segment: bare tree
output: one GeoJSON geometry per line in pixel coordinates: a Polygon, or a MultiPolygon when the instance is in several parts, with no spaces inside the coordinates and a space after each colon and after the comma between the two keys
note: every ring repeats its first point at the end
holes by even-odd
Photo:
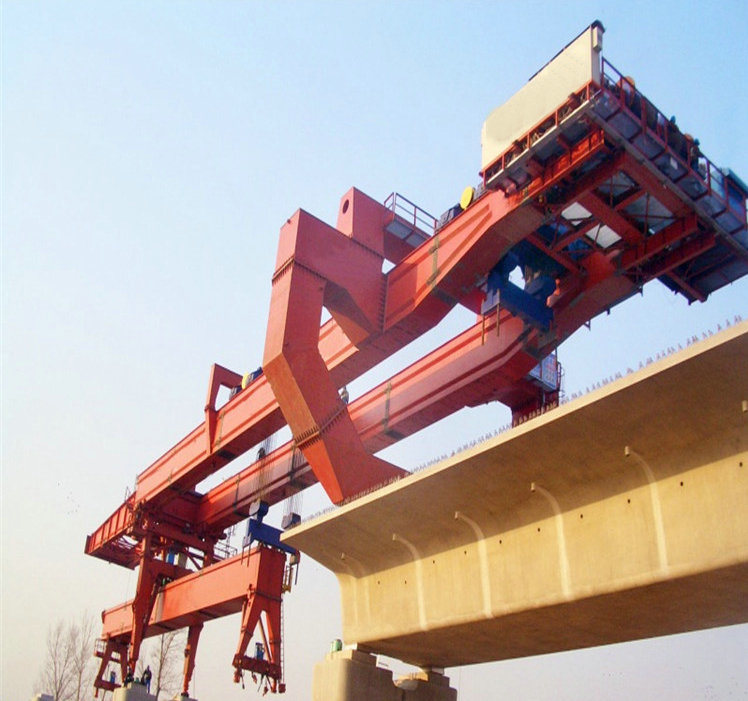
{"type": "Polygon", "coordinates": [[[78,622],[65,623],[61,620],[48,630],[44,662],[34,687],[36,691],[50,694],[58,701],[83,701],[91,696],[91,689],[95,663],[93,656],[94,632],[94,622],[91,616],[85,612],[78,622]]]}
{"type": "Polygon", "coordinates": [[[73,686],[72,663],[70,652],[70,626],[66,626],[62,621],[58,621],[54,626],[49,628],[47,634],[45,658],[36,686],[38,690],[52,695],[56,701],[70,701],[72,697],[71,692],[73,686]]]}
{"type": "Polygon", "coordinates": [[[152,673],[151,693],[159,699],[162,693],[169,699],[181,691],[182,666],[185,638],[181,631],[171,631],[155,638],[148,658],[152,673]]]}
{"type": "Polygon", "coordinates": [[[91,691],[95,669],[95,660],[93,656],[94,641],[95,637],[93,617],[87,612],[82,615],[77,624],[71,624],[69,628],[69,651],[71,659],[72,692],[71,697],[75,701],[81,701],[91,697],[91,691]]]}

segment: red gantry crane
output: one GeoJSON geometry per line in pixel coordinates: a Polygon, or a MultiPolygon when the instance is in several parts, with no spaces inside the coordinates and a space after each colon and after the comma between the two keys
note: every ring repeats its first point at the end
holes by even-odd
{"type": "Polygon", "coordinates": [[[481,182],[437,220],[395,193],[382,204],[353,188],[342,197],[335,228],[300,209],[281,227],[262,367],[246,377],[215,364],[211,370],[203,422],[137,477],[134,492],[86,540],[85,553],[139,571],[134,599],[102,613],[103,629],[95,654],[102,659],[94,686],[110,691],[119,685],[105,674],[115,663],[123,679],[132,678],[143,638],[187,627],[183,691],[187,695],[202,625],[213,618],[241,612],[239,639],[233,661],[235,682],[247,671],[273,692],[284,692],[281,628],[282,597],[292,586],[300,554],[280,541],[281,530],[263,522],[269,507],[319,481],[336,504],[408,473],[376,456],[377,451],[462,408],[499,400],[511,408],[514,421],[558,402],[559,386],[554,349],[582,325],[657,279],[693,303],[748,272],[745,184],[731,171],[717,167],[701,153],[698,141],[683,132],[601,56],[603,26],[598,21],[586,29],[484,123],[481,182]],[[453,339],[350,403],[340,389],[440,322],[458,304],[474,312],[475,322],[453,339]],[[287,424],[294,439],[268,453],[263,449],[234,475],[204,494],[195,490],[202,480],[244,455],[287,424]],[[222,546],[227,527],[249,519],[242,551],[234,555],[222,546]],[[232,395],[223,406],[216,405],[222,386],[232,395]],[[518,266],[522,271],[522,287],[509,278],[518,266]],[[332,317],[319,328],[323,306],[332,317]]]}

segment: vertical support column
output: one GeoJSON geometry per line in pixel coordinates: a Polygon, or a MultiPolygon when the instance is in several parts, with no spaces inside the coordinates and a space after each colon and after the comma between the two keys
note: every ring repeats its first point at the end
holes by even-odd
{"type": "Polygon", "coordinates": [[[129,658],[127,665],[129,674],[134,675],[140,647],[150,618],[155,600],[156,591],[158,586],[158,574],[156,564],[153,559],[152,544],[152,535],[148,532],[143,541],[139,575],[134,599],[132,603],[133,622],[130,640],[129,658]]]}
{"type": "Polygon", "coordinates": [[[356,650],[349,649],[329,653],[324,660],[314,667],[312,701],[360,701],[363,697],[368,701],[457,701],[457,691],[449,685],[449,679],[438,670],[423,670],[393,682],[392,671],[376,666],[376,656],[356,650]]]}
{"type": "Polygon", "coordinates": [[[283,672],[281,661],[282,646],[281,633],[281,608],[283,579],[286,556],[282,551],[262,546],[251,554],[261,559],[258,565],[256,586],[250,586],[243,608],[239,641],[233,661],[235,683],[242,681],[242,672],[247,669],[255,678],[258,674],[266,684],[266,688],[274,693],[285,691],[285,685],[282,680],[283,672]],[[247,648],[258,626],[265,646],[253,657],[246,654],[247,648]],[[264,612],[265,624],[261,620],[264,612]]]}
{"type": "Polygon", "coordinates": [[[99,689],[113,692],[119,685],[104,676],[110,663],[118,663],[120,666],[120,680],[124,681],[127,671],[127,652],[128,646],[126,642],[110,639],[97,641],[94,655],[101,658],[101,662],[94,680],[95,691],[94,696],[98,698],[98,693],[99,689]],[[100,645],[104,642],[103,649],[100,645]]]}
{"type": "Polygon", "coordinates": [[[187,641],[184,652],[185,659],[184,664],[182,696],[189,697],[189,685],[191,681],[194,670],[196,653],[200,634],[203,627],[203,623],[200,623],[189,626],[187,641]]]}

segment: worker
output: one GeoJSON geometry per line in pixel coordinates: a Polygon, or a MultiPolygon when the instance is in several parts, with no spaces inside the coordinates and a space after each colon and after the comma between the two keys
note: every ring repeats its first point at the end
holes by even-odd
{"type": "Polygon", "coordinates": [[[261,365],[257,369],[251,372],[245,373],[242,379],[241,387],[242,391],[263,374],[263,369],[261,365]]]}
{"type": "Polygon", "coordinates": [[[625,102],[630,105],[633,100],[633,96],[635,91],[635,80],[630,76],[628,76],[619,78],[618,86],[623,96],[625,102]]]}
{"type": "Polygon", "coordinates": [[[109,680],[112,685],[116,685],[116,674],[115,670],[111,670],[110,672],[110,676],[109,680]]]}
{"type": "Polygon", "coordinates": [[[697,168],[701,154],[699,147],[700,143],[698,139],[693,138],[689,133],[684,134],[686,151],[686,159],[690,168],[695,169],[697,168]]]}
{"type": "Polygon", "coordinates": [[[150,685],[152,677],[152,673],[149,666],[147,666],[142,676],[142,680],[146,688],[147,693],[150,693],[150,685]]]}
{"type": "Polygon", "coordinates": [[[340,397],[343,402],[343,403],[347,405],[349,401],[349,394],[346,386],[343,386],[343,387],[340,392],[340,397]]]}

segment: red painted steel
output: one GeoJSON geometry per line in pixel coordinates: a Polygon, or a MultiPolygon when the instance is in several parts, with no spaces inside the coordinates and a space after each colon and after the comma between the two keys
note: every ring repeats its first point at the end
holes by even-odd
{"type": "Polygon", "coordinates": [[[723,175],[618,72],[605,63],[602,85],[590,83],[535,125],[482,173],[486,187],[462,213],[448,217],[433,231],[417,230],[427,219],[414,205],[404,215],[394,194],[385,206],[352,187],[342,198],[335,228],[299,209],[280,230],[262,372],[242,390],[242,375],[215,364],[211,370],[203,423],[138,476],[134,493],[86,540],[86,553],[139,571],[135,599],[104,613],[97,688],[111,690],[117,685],[104,677],[111,663],[119,666],[123,677],[134,672],[142,639],[168,630],[189,627],[182,689],[187,693],[203,621],[241,612],[239,641],[233,663],[237,681],[244,670],[264,678],[270,691],[282,693],[281,600],[289,585],[285,553],[271,542],[232,558],[221,546],[224,529],[246,519],[252,502],[276,503],[320,480],[332,501],[341,502],[405,473],[374,453],[466,406],[501,400],[517,418],[558,401],[558,393],[538,386],[527,373],[575,330],[657,278],[692,301],[704,299],[718,285],[711,277],[746,264],[748,254],[735,235],[745,230],[745,209],[728,202],[723,175]],[[339,389],[436,325],[458,304],[476,313],[478,320],[462,333],[350,403],[339,389]],[[542,273],[556,284],[550,297],[535,301],[553,313],[549,329],[512,313],[499,294],[497,306],[483,308],[489,276],[510,251],[526,256],[526,284],[542,273]],[[195,491],[202,480],[258,445],[287,423],[294,439],[257,459],[205,494],[195,491]],[[252,637],[262,640],[263,655],[246,655],[252,637]],[[220,388],[228,388],[233,396],[223,407],[216,406],[220,388]],[[323,307],[333,317],[319,327],[323,307]],[[615,236],[598,237],[605,225],[615,236]],[[385,260],[395,265],[383,273],[385,260]],[[542,261],[536,270],[527,261],[542,261]]]}
{"type": "Polygon", "coordinates": [[[256,547],[232,558],[210,565],[199,571],[188,573],[160,586],[148,611],[144,612],[138,598],[102,612],[102,636],[108,648],[100,655],[104,662],[96,683],[97,688],[109,689],[109,681],[103,678],[103,670],[118,650],[123,657],[123,669],[133,670],[138,657],[126,653],[136,648],[132,638],[138,634],[139,640],[186,627],[190,628],[185,666],[185,692],[194,668],[194,656],[202,624],[206,620],[241,612],[243,616],[234,666],[237,679],[243,670],[258,671],[267,676],[272,687],[282,684],[280,653],[281,594],[286,563],[286,553],[267,547],[256,547]],[[271,634],[266,652],[265,664],[259,665],[246,655],[247,646],[262,617],[271,634]]]}

